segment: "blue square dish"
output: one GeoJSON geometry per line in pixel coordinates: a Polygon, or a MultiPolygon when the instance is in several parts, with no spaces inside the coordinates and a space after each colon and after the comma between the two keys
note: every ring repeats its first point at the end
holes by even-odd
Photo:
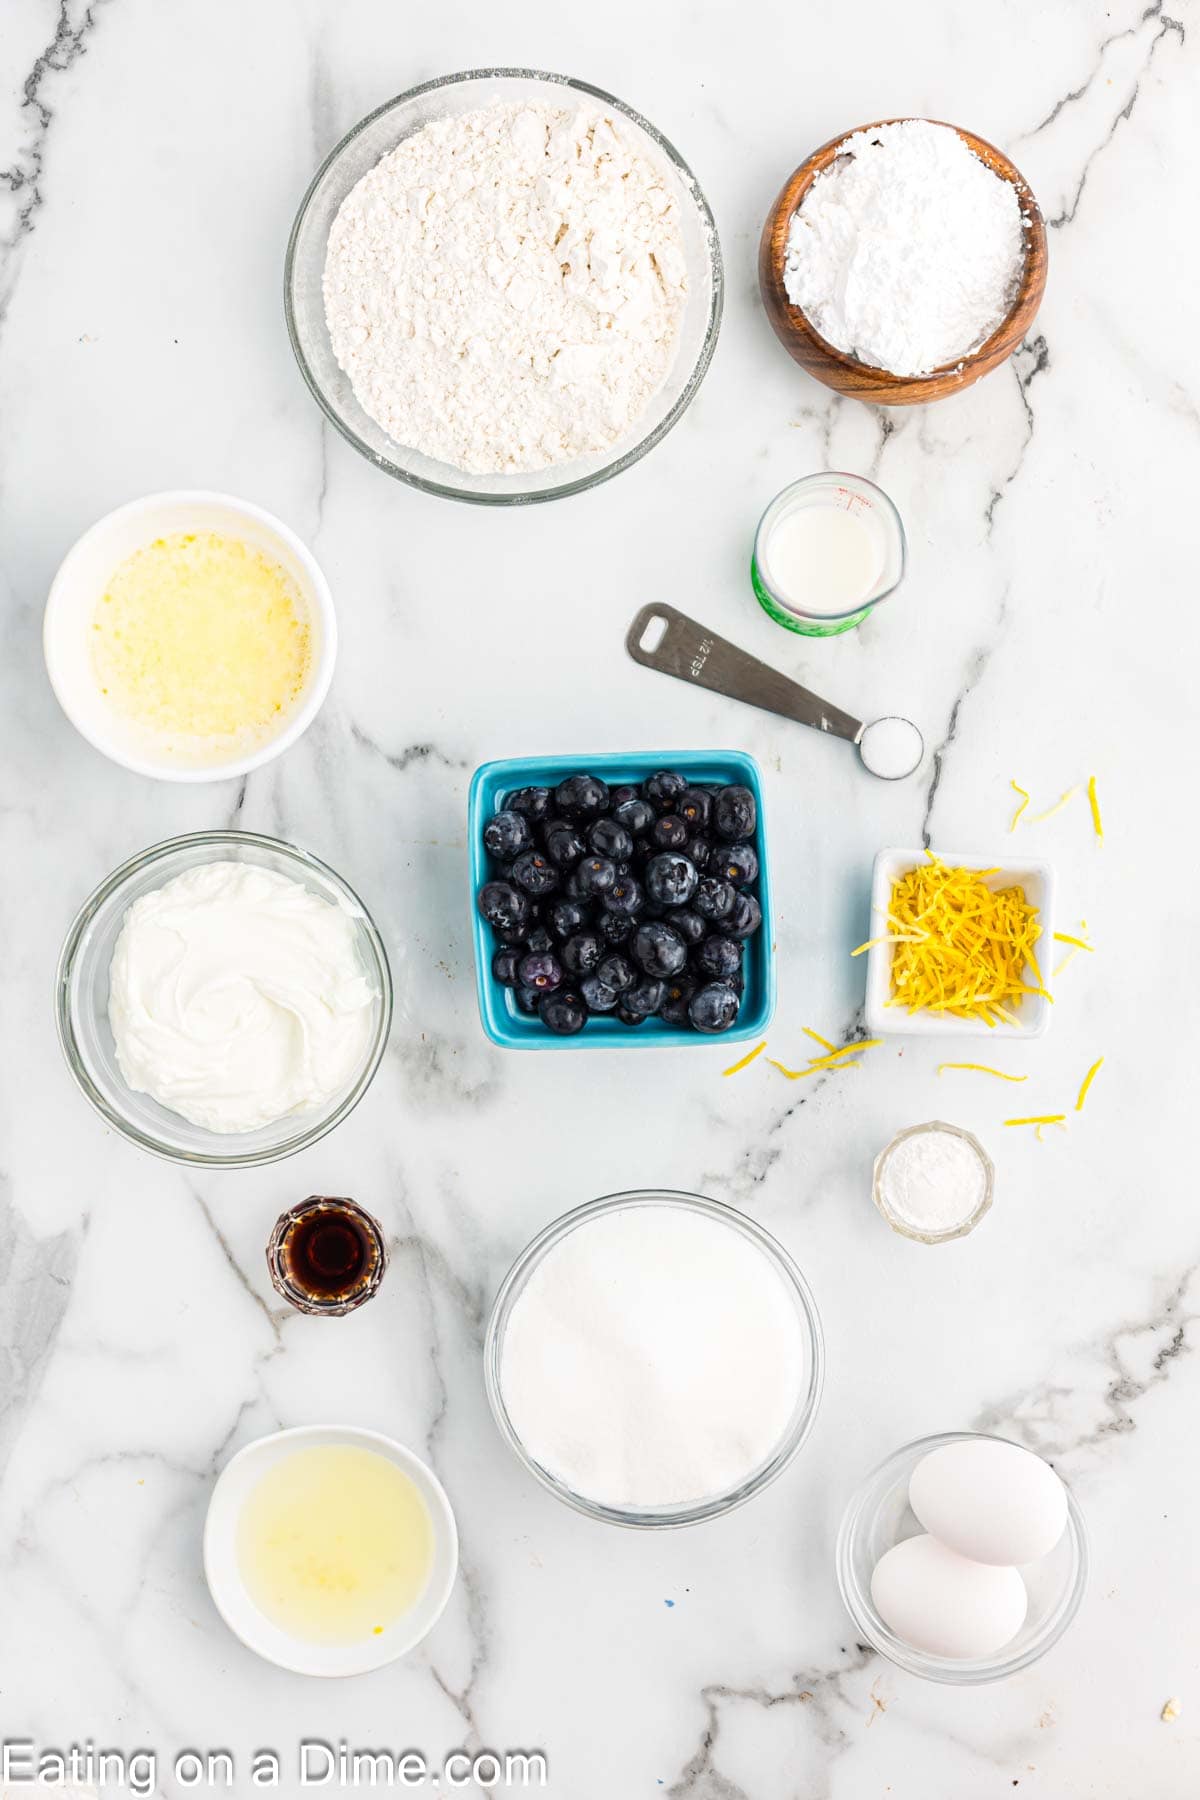
{"type": "Polygon", "coordinates": [[[468,808],[470,901],[480,1015],[486,1035],[500,1047],[511,1049],[702,1046],[762,1037],[773,1015],[776,999],[775,934],[760,771],[753,758],[742,752],[723,750],[529,757],[497,760],[481,765],[472,778],[468,808]],[[483,844],[483,826],[514,790],[531,785],[555,786],[569,774],[587,770],[614,785],[642,782],[659,769],[675,769],[697,784],[742,784],[753,792],[758,810],[757,849],[761,868],[755,891],[763,913],[760,929],[747,943],[744,996],[736,1024],[717,1038],[651,1018],[639,1027],[627,1027],[614,1017],[590,1017],[582,1032],[566,1037],[550,1033],[536,1017],[519,1011],[512,991],[495,981],[490,969],[496,941],[492,928],[480,917],[474,898],[489,875],[489,860],[483,844]]]}

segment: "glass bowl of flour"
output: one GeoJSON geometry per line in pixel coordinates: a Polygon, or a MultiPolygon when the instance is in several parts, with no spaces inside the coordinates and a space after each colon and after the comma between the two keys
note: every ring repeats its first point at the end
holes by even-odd
{"type": "Polygon", "coordinates": [[[429,493],[486,504],[524,504],[582,492],[633,464],[667,434],[693,399],[713,354],[722,312],[723,271],[713,215],[693,175],[674,147],[634,110],[587,83],[530,70],[493,68],[433,80],[387,103],[356,125],[319,167],[299,210],[286,254],[285,305],[293,350],[312,394],[341,434],[377,467],[429,493]]]}
{"type": "Polygon", "coordinates": [[[582,1205],[549,1225],[521,1254],[498,1291],[487,1329],[483,1362],[489,1402],[501,1434],[534,1478],[565,1503],[597,1520],[630,1527],[660,1528],[699,1523],[730,1511],[759,1493],[791,1463],[811,1431],[823,1386],[823,1343],[817,1310],[806,1281],[787,1251],[755,1221],[722,1203],[690,1194],[653,1190],[614,1195],[582,1205]]]}

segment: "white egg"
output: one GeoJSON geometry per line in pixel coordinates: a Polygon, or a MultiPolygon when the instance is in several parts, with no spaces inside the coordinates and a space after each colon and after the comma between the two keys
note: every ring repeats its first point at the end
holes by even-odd
{"type": "Polygon", "coordinates": [[[1025,1565],[1046,1556],[1059,1541],[1067,1523],[1067,1494],[1057,1474],[1039,1457],[1015,1444],[987,1439],[965,1439],[934,1450],[921,1460],[910,1478],[909,1503],[922,1527],[964,1557],[995,1565],[1025,1565]]]}
{"type": "Polygon", "coordinates": [[[872,1574],[871,1593],[876,1609],[895,1635],[918,1650],[953,1659],[983,1658],[996,1653],[1018,1633],[1027,1613],[1028,1597],[1022,1578],[1015,1568],[1000,1568],[968,1560],[927,1534],[899,1542],[880,1559],[872,1574]]]}

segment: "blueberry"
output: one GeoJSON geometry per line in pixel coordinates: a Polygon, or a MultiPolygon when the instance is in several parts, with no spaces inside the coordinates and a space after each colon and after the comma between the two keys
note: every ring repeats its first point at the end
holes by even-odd
{"type": "Polygon", "coordinates": [[[568,938],[581,929],[585,922],[586,914],[584,906],[579,902],[568,899],[558,899],[551,903],[548,914],[548,920],[551,931],[560,939],[568,938]]]}
{"type": "Polygon", "coordinates": [[[689,902],[697,886],[697,871],[688,857],[677,853],[665,852],[652,858],[645,867],[645,884],[648,895],[660,905],[668,907],[682,907],[689,902]]]}
{"type": "Polygon", "coordinates": [[[704,918],[718,923],[728,918],[734,907],[736,892],[730,883],[712,876],[704,876],[698,882],[693,902],[694,909],[704,918]]]}
{"type": "Polygon", "coordinates": [[[690,1024],[688,1008],[697,984],[691,977],[685,975],[674,978],[666,984],[665,996],[660,1009],[660,1015],[665,1022],[674,1026],[684,1026],[690,1024]]]}
{"type": "Polygon", "coordinates": [[[634,784],[620,784],[610,787],[609,798],[609,811],[615,814],[621,806],[631,800],[640,798],[640,788],[634,784]]]}
{"type": "Polygon", "coordinates": [[[483,836],[484,845],[490,855],[500,861],[511,861],[530,847],[532,839],[528,821],[514,810],[502,810],[489,819],[484,827],[483,836]]]}
{"type": "Polygon", "coordinates": [[[708,923],[693,911],[686,907],[680,907],[671,911],[668,916],[668,921],[683,939],[687,946],[694,947],[702,941],[709,929],[708,923]]]}
{"type": "Polygon", "coordinates": [[[517,972],[518,964],[521,959],[521,953],[518,948],[502,946],[494,953],[491,965],[492,975],[497,982],[506,987],[514,987],[518,985],[519,977],[517,972]]]}
{"type": "Polygon", "coordinates": [[[602,817],[593,823],[588,834],[589,845],[595,855],[608,858],[619,864],[627,861],[633,855],[633,836],[623,825],[611,817],[602,817]]]}
{"type": "Polygon", "coordinates": [[[621,996],[618,1011],[624,1020],[629,1013],[638,1021],[658,1013],[666,997],[666,983],[660,979],[645,978],[621,996]]]}
{"type": "Polygon", "coordinates": [[[537,1013],[542,996],[542,990],[520,985],[515,990],[517,1004],[520,1010],[529,1014],[537,1013]]]}
{"type": "Polygon", "coordinates": [[[687,854],[701,873],[707,871],[713,863],[716,852],[712,841],[704,837],[692,837],[689,841],[687,854]]]}
{"type": "Polygon", "coordinates": [[[541,897],[555,890],[559,885],[560,878],[557,869],[539,852],[531,849],[518,856],[512,867],[512,879],[527,893],[535,897],[541,897]]]}
{"type": "Polygon", "coordinates": [[[599,963],[604,953],[604,941],[594,929],[584,929],[567,938],[561,949],[561,959],[563,966],[571,975],[579,977],[589,974],[599,963]]]}
{"type": "Polygon", "coordinates": [[[693,995],[689,1003],[688,1014],[691,1023],[696,1030],[708,1034],[720,1033],[728,1029],[737,1018],[740,1003],[738,995],[730,985],[720,980],[701,986],[693,995]]]}
{"type": "Polygon", "coordinates": [[[637,978],[636,971],[627,957],[621,954],[614,954],[604,959],[598,966],[595,972],[596,978],[613,993],[618,995],[635,985],[637,978]]]}
{"type": "Polygon", "coordinates": [[[658,850],[683,850],[688,842],[688,829],[681,818],[673,814],[668,814],[657,819],[651,829],[649,837],[658,850]]]}
{"type": "Polygon", "coordinates": [[[689,785],[679,797],[675,807],[675,812],[684,822],[690,833],[700,834],[708,827],[712,810],[712,796],[707,790],[689,785]]]}
{"type": "Polygon", "coordinates": [[[526,954],[520,963],[518,972],[521,985],[542,993],[550,992],[559,987],[563,979],[563,967],[554,955],[547,953],[526,954]]]}
{"type": "Polygon", "coordinates": [[[753,895],[737,893],[733,909],[720,928],[731,937],[738,939],[744,939],[753,935],[760,927],[762,920],[761,906],[753,895]]]}
{"type": "Polygon", "coordinates": [[[643,910],[645,898],[641,883],[631,875],[615,877],[613,884],[602,896],[603,908],[609,913],[630,918],[643,910]]]}
{"type": "Polygon", "coordinates": [[[487,883],[480,889],[477,902],[482,918],[506,935],[523,932],[528,924],[531,909],[527,896],[519,889],[507,883],[496,881],[487,883]]]}
{"type": "Polygon", "coordinates": [[[712,872],[740,887],[746,886],[757,878],[759,871],[759,859],[753,846],[748,843],[734,843],[724,850],[712,872]]]}
{"type": "Polygon", "coordinates": [[[741,976],[742,962],[742,951],[740,942],[729,937],[715,934],[706,938],[696,951],[693,961],[698,972],[710,979],[731,981],[741,976]]]}
{"type": "Polygon", "coordinates": [[[686,963],[687,951],[683,938],[668,925],[659,921],[649,921],[639,926],[634,935],[631,946],[633,958],[645,974],[657,978],[668,978],[680,972],[686,963]]]}
{"type": "Polygon", "coordinates": [[[754,837],[757,824],[757,811],[754,796],[748,788],[734,784],[718,789],[715,800],[714,815],[717,834],[728,841],[741,841],[754,837]]]}
{"type": "Polygon", "coordinates": [[[635,790],[614,790],[613,816],[635,839],[649,832],[655,816],[653,806],[635,790]],[[627,798],[615,799],[618,792],[623,795],[628,794],[627,798]]]}
{"type": "Polygon", "coordinates": [[[645,1023],[645,1015],[630,1009],[622,1002],[617,1003],[616,1016],[625,1026],[633,1028],[639,1027],[645,1023]]]}
{"type": "Polygon", "coordinates": [[[546,994],[538,1006],[538,1014],[546,1028],[557,1035],[572,1035],[582,1030],[586,1021],[586,1008],[579,994],[570,989],[546,994]]]}
{"type": "Polygon", "coordinates": [[[550,953],[553,949],[553,939],[550,932],[542,924],[536,924],[531,926],[525,937],[526,948],[529,953],[540,955],[550,953]]]}
{"type": "Polygon", "coordinates": [[[609,790],[605,783],[592,775],[584,773],[569,777],[560,783],[555,793],[555,798],[560,811],[569,818],[585,820],[594,819],[604,812],[609,802],[609,790]]]}
{"type": "Polygon", "coordinates": [[[686,789],[688,784],[683,776],[675,772],[659,771],[650,777],[644,785],[644,795],[659,814],[672,812],[679,797],[686,789]]]}
{"type": "Polygon", "coordinates": [[[505,804],[508,809],[524,817],[531,822],[540,822],[549,815],[551,807],[551,794],[549,788],[544,786],[529,786],[516,791],[507,797],[505,804]]]}
{"type": "Polygon", "coordinates": [[[543,833],[543,838],[546,854],[552,862],[561,868],[573,865],[585,854],[585,843],[568,821],[556,819],[547,824],[543,833]]]}
{"type": "Polygon", "coordinates": [[[634,915],[611,911],[607,905],[596,920],[596,928],[609,946],[615,946],[626,942],[632,934],[635,924],[634,915]]]}
{"type": "Polygon", "coordinates": [[[616,866],[609,858],[592,856],[584,859],[577,867],[576,874],[579,895],[584,898],[600,897],[611,890],[616,883],[616,866]]]}
{"type": "Polygon", "coordinates": [[[603,982],[595,972],[586,976],[580,984],[580,991],[589,1011],[600,1013],[612,1012],[616,1007],[619,999],[616,991],[603,982]]]}

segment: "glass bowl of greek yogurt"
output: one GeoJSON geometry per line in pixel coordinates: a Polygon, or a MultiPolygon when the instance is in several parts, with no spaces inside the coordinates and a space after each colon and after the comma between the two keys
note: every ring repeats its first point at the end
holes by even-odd
{"type": "Polygon", "coordinates": [[[484,504],[525,504],[581,492],[629,467],[661,440],[690,406],[715,350],[723,303],[723,267],[713,214],[694,176],[675,148],[633,108],[585,82],[525,68],[490,68],[449,75],[409,90],[362,119],[324,159],[301,203],[286,253],[285,308],[292,346],[308,388],[340,434],[376,467],[429,493],[484,504]]]}
{"type": "Polygon", "coordinates": [[[368,1089],[384,1053],[392,1015],[392,981],[382,938],[361,900],[341,877],[313,855],[284,842],[249,832],[206,831],[171,839],[140,852],[113,872],[84,903],[67,934],[56,975],[56,1021],[65,1059],[83,1094],[113,1129],[144,1149],[176,1162],[222,1168],[251,1166],[279,1160],[315,1143],[350,1113],[368,1089]]]}
{"type": "Polygon", "coordinates": [[[548,1491],[579,1512],[609,1524],[646,1529],[679,1527],[715,1518],[749,1501],[788,1468],[812,1430],[823,1386],[823,1340],[816,1305],[804,1276],[784,1247],[757,1222],[721,1202],[682,1192],[645,1189],[586,1202],[553,1222],[528,1245],[503,1281],[491,1310],[484,1346],[485,1385],[497,1427],[517,1458],[548,1491]]]}

